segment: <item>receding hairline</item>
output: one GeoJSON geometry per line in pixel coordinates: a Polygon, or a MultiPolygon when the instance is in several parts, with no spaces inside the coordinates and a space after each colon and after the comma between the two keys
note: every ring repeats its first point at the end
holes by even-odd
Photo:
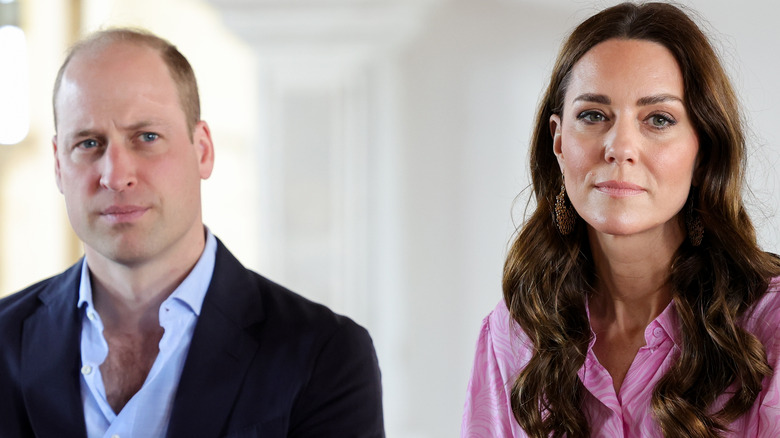
{"type": "Polygon", "coordinates": [[[190,132],[200,119],[200,107],[197,83],[191,66],[187,60],[172,43],[143,28],[121,27],[102,30],[93,33],[71,46],[56,76],[52,97],[52,105],[56,131],[57,127],[57,98],[64,78],[73,59],[91,54],[97,54],[116,44],[127,44],[132,46],[149,48],[156,53],[165,66],[176,88],[181,107],[186,117],[190,132]]]}
{"type": "Polygon", "coordinates": [[[95,54],[115,44],[124,43],[137,46],[146,47],[153,49],[161,55],[166,45],[171,45],[167,41],[157,36],[146,30],[138,28],[111,28],[92,33],[69,48],[66,57],[59,70],[54,84],[53,97],[54,102],[56,105],[56,99],[63,79],[72,61],[79,56],[84,56],[90,54],[95,54]]]}

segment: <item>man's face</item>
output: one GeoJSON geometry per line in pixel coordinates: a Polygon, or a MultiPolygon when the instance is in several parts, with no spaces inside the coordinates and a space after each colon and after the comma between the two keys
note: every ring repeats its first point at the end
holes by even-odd
{"type": "Polygon", "coordinates": [[[88,258],[102,258],[129,266],[158,260],[173,259],[199,245],[203,238],[201,211],[200,180],[209,177],[213,166],[213,148],[207,124],[197,123],[191,138],[175,85],[166,66],[157,52],[150,48],[129,43],[118,42],[99,49],[87,49],[73,58],[68,66],[56,99],[57,133],[54,139],[55,170],[57,185],[65,198],[69,219],[76,233],[83,242],[88,258]]]}

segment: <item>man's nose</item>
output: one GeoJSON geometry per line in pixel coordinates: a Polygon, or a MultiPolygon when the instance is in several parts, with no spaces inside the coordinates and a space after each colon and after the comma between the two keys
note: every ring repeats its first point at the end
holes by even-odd
{"type": "Polygon", "coordinates": [[[137,183],[135,162],[131,152],[123,144],[116,142],[110,142],[101,158],[102,164],[100,183],[101,186],[111,191],[120,192],[134,187],[137,183]]]}
{"type": "Polygon", "coordinates": [[[605,159],[608,163],[622,164],[626,163],[631,164],[635,164],[638,157],[638,149],[640,145],[641,139],[640,127],[631,119],[620,120],[613,125],[606,138],[604,147],[605,159]]]}

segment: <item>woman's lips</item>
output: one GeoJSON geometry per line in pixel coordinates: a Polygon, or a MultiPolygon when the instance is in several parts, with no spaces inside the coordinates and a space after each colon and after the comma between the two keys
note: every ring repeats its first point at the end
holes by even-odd
{"type": "Polygon", "coordinates": [[[595,184],[595,186],[599,192],[615,197],[627,197],[639,195],[645,192],[644,188],[638,185],[629,182],[617,181],[607,181],[595,184]]]}

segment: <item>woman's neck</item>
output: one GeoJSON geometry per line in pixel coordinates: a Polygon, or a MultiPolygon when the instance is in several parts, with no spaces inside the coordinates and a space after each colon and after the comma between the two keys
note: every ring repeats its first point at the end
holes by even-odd
{"type": "Polygon", "coordinates": [[[673,257],[685,237],[682,227],[662,227],[668,229],[642,235],[624,236],[605,235],[589,228],[589,238],[596,274],[595,294],[590,300],[591,321],[601,325],[610,325],[629,332],[644,329],[651,321],[661,313],[671,300],[671,292],[668,281],[673,257]]]}

